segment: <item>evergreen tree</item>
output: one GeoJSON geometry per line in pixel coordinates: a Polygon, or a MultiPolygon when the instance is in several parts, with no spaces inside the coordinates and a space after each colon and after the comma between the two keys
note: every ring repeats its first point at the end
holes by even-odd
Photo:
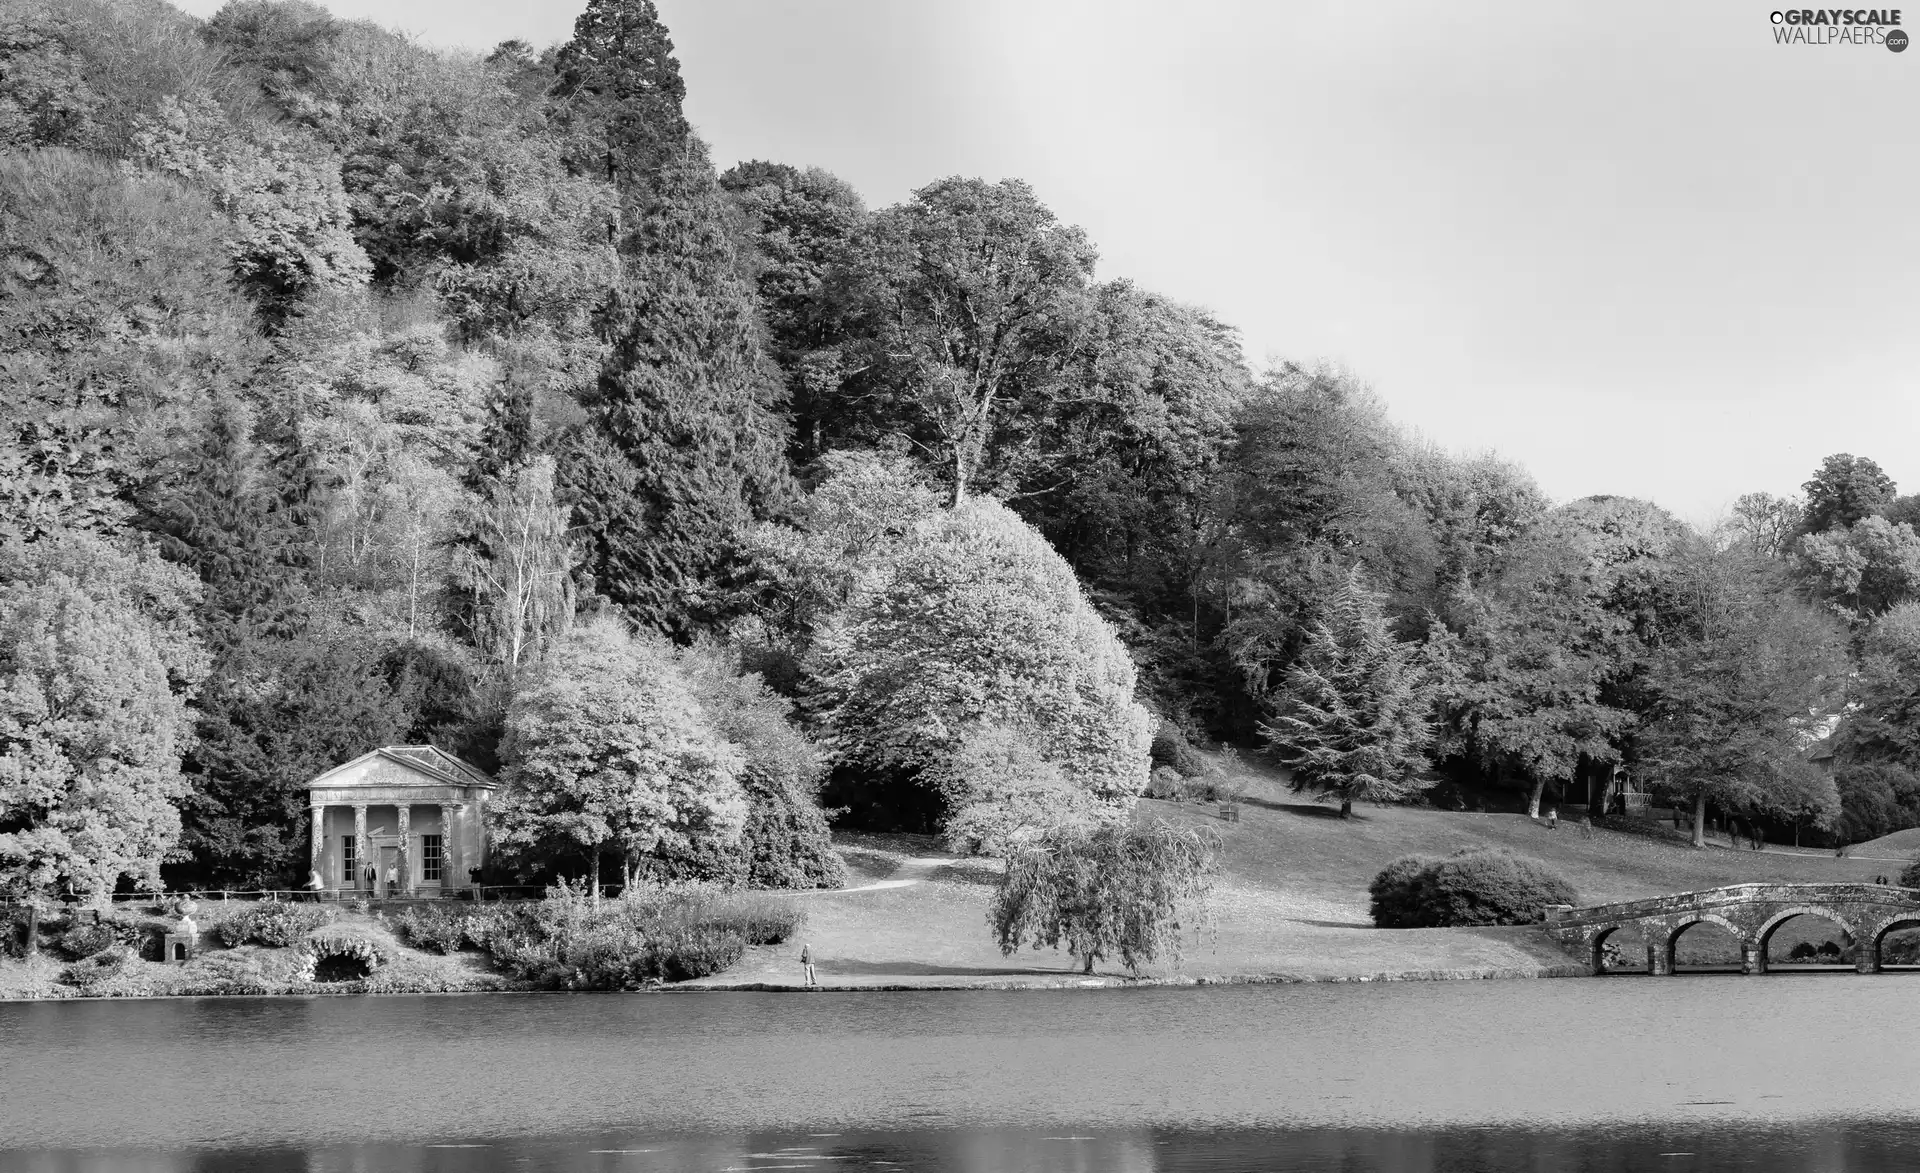
{"type": "Polygon", "coordinates": [[[1290,785],[1296,792],[1339,797],[1341,818],[1349,817],[1354,799],[1384,802],[1408,798],[1432,784],[1421,777],[1430,765],[1426,751],[1435,736],[1430,712],[1431,688],[1412,648],[1394,639],[1376,597],[1366,589],[1356,568],[1336,591],[1309,636],[1306,651],[1287,676],[1284,701],[1275,719],[1260,730],[1293,771],[1290,785]]]}
{"type": "Polygon", "coordinates": [[[567,130],[572,165],[582,173],[598,175],[629,193],[643,189],[656,170],[681,153],[692,134],[682,111],[685,89],[671,41],[652,0],[590,0],[575,24],[574,38],[555,57],[557,121],[567,130]]]}
{"type": "Polygon", "coordinates": [[[598,590],[643,624],[683,638],[715,614],[717,589],[738,562],[735,541],[749,523],[785,495],[785,429],[777,373],[764,356],[751,288],[738,272],[725,207],[702,151],[690,147],[662,175],[659,197],[631,239],[629,272],[605,314],[611,348],[596,388],[583,397],[591,423],[570,447],[568,480],[578,505],[577,522],[596,536],[592,573],[598,590]]]}

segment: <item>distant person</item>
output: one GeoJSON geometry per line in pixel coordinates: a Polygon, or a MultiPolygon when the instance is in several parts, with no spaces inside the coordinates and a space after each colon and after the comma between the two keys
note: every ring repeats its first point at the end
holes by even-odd
{"type": "Polygon", "coordinates": [[[310,869],[309,878],[306,885],[310,899],[316,902],[320,899],[320,893],[324,888],[324,882],[318,872],[310,869]]]}
{"type": "Polygon", "coordinates": [[[804,984],[808,987],[816,986],[816,974],[809,943],[803,943],[800,959],[804,973],[804,984]]]}
{"type": "Polygon", "coordinates": [[[1547,823],[1549,830],[1557,829],[1557,808],[1549,808],[1547,823]]]}
{"type": "Polygon", "coordinates": [[[397,869],[397,865],[390,865],[387,870],[386,877],[387,895],[391,896],[397,889],[398,874],[397,869]]]}

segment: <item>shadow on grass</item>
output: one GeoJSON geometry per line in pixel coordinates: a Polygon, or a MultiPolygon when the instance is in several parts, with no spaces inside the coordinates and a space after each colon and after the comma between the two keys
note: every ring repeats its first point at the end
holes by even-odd
{"type": "Polygon", "coordinates": [[[869,880],[891,878],[900,870],[901,864],[899,858],[881,852],[859,848],[840,847],[837,851],[847,866],[869,880]]]}
{"type": "Polygon", "coordinates": [[[1305,919],[1298,919],[1294,922],[1313,926],[1343,929],[1356,929],[1375,930],[1378,926],[1368,922],[1350,921],[1340,921],[1305,919]]]}
{"type": "MultiPolygon", "coordinates": [[[[1289,803],[1248,795],[1238,800],[1245,805],[1306,817],[1340,821],[1341,817],[1337,806],[1330,806],[1314,803],[1289,803]]],[[[1347,821],[1358,822],[1369,821],[1355,808],[1347,821]]]]}
{"type": "Polygon", "coordinates": [[[848,959],[824,959],[815,967],[822,975],[869,976],[902,975],[921,976],[979,976],[983,977],[1006,976],[1054,975],[1079,972],[1076,967],[1067,969],[1009,966],[998,967],[948,966],[916,962],[898,961],[867,962],[848,959]]]}

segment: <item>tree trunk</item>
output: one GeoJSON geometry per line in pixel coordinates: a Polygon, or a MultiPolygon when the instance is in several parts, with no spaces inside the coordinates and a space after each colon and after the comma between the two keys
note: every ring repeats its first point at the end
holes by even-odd
{"type": "Polygon", "coordinates": [[[1340,807],[1339,817],[1344,820],[1351,818],[1352,804],[1351,798],[1343,798],[1340,807]]]}
{"type": "Polygon", "coordinates": [[[38,904],[28,904],[27,918],[24,942],[24,952],[26,956],[34,956],[38,950],[38,938],[40,911],[38,904]]]}
{"type": "Polygon", "coordinates": [[[592,900],[596,905],[600,902],[601,894],[600,871],[600,853],[597,847],[593,853],[592,857],[590,882],[592,891],[592,900]]]}
{"type": "Polygon", "coordinates": [[[1092,972],[1095,958],[1093,953],[1090,951],[1085,958],[1082,973],[1090,975],[1092,972]]]}
{"type": "Polygon", "coordinates": [[[1538,818],[1546,780],[1542,777],[1536,779],[1529,798],[1528,809],[1529,818],[1538,818]]]}
{"type": "Polygon", "coordinates": [[[1696,848],[1704,848],[1706,844],[1705,833],[1706,811],[1707,798],[1704,791],[1696,796],[1693,814],[1693,821],[1691,845],[1696,848]]]}

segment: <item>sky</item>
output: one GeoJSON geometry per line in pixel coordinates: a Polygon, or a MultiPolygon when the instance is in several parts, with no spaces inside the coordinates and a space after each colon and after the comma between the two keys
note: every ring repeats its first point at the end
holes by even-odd
{"type": "MultiPolygon", "coordinates": [[[[1165,0],[658,0],[688,84],[687,112],[723,167],[751,157],[827,168],[880,208],[945,175],[1025,178],[1061,219],[1084,226],[1101,250],[1100,271],[1205,307],[1240,329],[1250,359],[1336,364],[1373,388],[1399,422],[1457,452],[1495,451],[1526,466],[1556,501],[1604,492],[1651,498],[1693,522],[1712,521],[1743,491],[1794,492],[1830,452],[1872,456],[1907,492],[1920,491],[1920,277],[1908,215],[1920,206],[1920,153],[1911,149],[1920,101],[1920,48],[1897,54],[1880,45],[1776,43],[1770,3],[1570,4],[1165,0]]],[[[405,29],[434,44],[482,49],[512,35],[543,45],[566,38],[579,5],[469,0],[331,0],[333,12],[405,29]]],[[[218,0],[188,0],[187,10],[209,15],[218,0]]]]}

